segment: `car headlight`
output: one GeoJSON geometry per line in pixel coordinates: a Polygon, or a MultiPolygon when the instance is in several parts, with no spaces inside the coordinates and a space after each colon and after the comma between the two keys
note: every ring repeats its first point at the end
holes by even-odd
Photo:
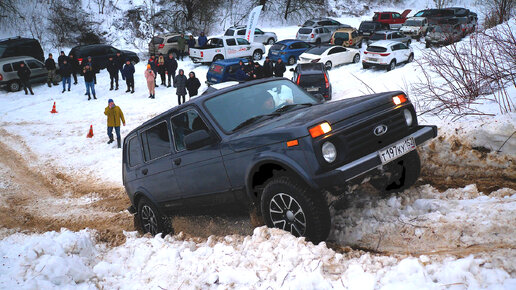
{"type": "Polygon", "coordinates": [[[411,113],[408,109],[404,109],[403,112],[407,126],[411,126],[413,121],[413,118],[411,113]]]}
{"type": "Polygon", "coordinates": [[[335,161],[337,156],[337,152],[336,148],[334,144],[328,141],[329,142],[325,142],[322,147],[322,154],[324,159],[329,163],[331,163],[335,161]]]}

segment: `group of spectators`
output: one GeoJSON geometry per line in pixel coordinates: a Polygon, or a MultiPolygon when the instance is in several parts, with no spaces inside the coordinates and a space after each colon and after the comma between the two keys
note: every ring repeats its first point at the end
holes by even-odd
{"type": "Polygon", "coordinates": [[[282,77],[286,70],[285,63],[280,59],[275,63],[268,58],[270,57],[266,57],[263,66],[256,62],[251,61],[246,66],[243,61],[240,61],[239,64],[240,65],[239,70],[235,73],[235,77],[237,81],[244,81],[265,78],[274,76],[278,77],[282,77]]]}

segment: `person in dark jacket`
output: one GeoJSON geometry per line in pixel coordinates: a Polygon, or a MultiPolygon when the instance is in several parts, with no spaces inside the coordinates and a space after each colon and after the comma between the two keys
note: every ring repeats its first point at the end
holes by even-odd
{"type": "Polygon", "coordinates": [[[45,60],[45,68],[46,68],[48,72],[47,77],[47,84],[50,88],[52,86],[52,82],[54,85],[58,85],[58,84],[54,82],[56,70],[56,66],[55,62],[51,53],[49,53],[49,57],[45,60]]]}
{"type": "Polygon", "coordinates": [[[198,39],[198,43],[199,47],[204,47],[207,43],[208,40],[204,33],[205,32],[201,32],[201,33],[198,39]]]}
{"type": "Polygon", "coordinates": [[[193,36],[194,35],[190,35],[188,40],[187,43],[189,48],[194,48],[196,46],[196,42],[193,36]]]}
{"type": "Polygon", "coordinates": [[[116,86],[115,90],[118,90],[119,87],[118,64],[113,58],[111,55],[108,59],[107,68],[108,73],[109,71],[110,79],[110,90],[114,90],[113,86],[115,82],[116,86]]]}
{"type": "Polygon", "coordinates": [[[283,77],[284,72],[286,71],[286,67],[281,58],[279,58],[275,66],[274,67],[274,75],[277,77],[283,77]]]}
{"type": "Polygon", "coordinates": [[[201,85],[199,79],[197,78],[196,77],[194,72],[193,71],[189,73],[189,77],[186,82],[186,87],[188,91],[189,96],[189,100],[190,99],[198,94],[198,89],[199,89],[201,85]]]}
{"type": "Polygon", "coordinates": [[[181,61],[183,61],[183,58],[185,54],[186,45],[186,41],[184,37],[184,34],[181,34],[177,41],[178,45],[178,61],[180,57],[181,61]]]}
{"type": "Polygon", "coordinates": [[[124,58],[118,50],[115,57],[115,61],[117,64],[118,68],[120,72],[121,75],[125,63],[124,58]]]}
{"type": "Polygon", "coordinates": [[[128,60],[127,60],[125,65],[122,71],[122,78],[126,80],[127,88],[126,93],[131,91],[131,93],[134,93],[134,77],[135,69],[133,64],[128,60]]]}
{"type": "Polygon", "coordinates": [[[63,62],[65,59],[68,60],[68,58],[65,54],[63,50],[62,52],[61,50],[60,55],[58,58],[58,62],[59,68],[63,63],[63,62]]]}
{"type": "Polygon", "coordinates": [[[59,74],[61,75],[62,79],[62,84],[63,88],[62,93],[66,92],[65,91],[65,87],[67,82],[68,84],[68,91],[70,91],[71,85],[71,80],[72,68],[70,64],[68,63],[67,59],[64,59],[62,64],[60,65],[59,70],[59,74]]]}
{"type": "Polygon", "coordinates": [[[83,70],[86,65],[89,66],[93,73],[94,84],[98,83],[97,82],[96,77],[97,69],[95,65],[92,60],[92,57],[90,56],[88,56],[86,62],[85,60],[82,64],[83,70]]]}
{"type": "Polygon", "coordinates": [[[75,55],[71,54],[68,57],[68,62],[70,65],[72,70],[72,74],[74,81],[74,85],[76,85],[78,84],[77,73],[80,72],[80,66],[78,60],[73,56],[75,55]]]}
{"type": "Polygon", "coordinates": [[[269,59],[271,58],[267,57],[266,58],[263,65],[263,71],[264,77],[272,77],[274,72],[274,63],[269,59]]]}
{"type": "Polygon", "coordinates": [[[254,66],[252,73],[252,79],[259,79],[263,78],[263,69],[261,65],[257,62],[256,63],[255,61],[254,66]]]}
{"type": "MultiPolygon", "coordinates": [[[[155,56],[156,55],[151,55],[150,59],[148,60],[148,64],[152,65],[151,66],[151,68],[155,75],[158,75],[158,67],[157,60],[155,56]]],[[[160,86],[156,84],[156,82],[154,82],[155,84],[155,87],[159,87],[160,86]]]]}
{"type": "Polygon", "coordinates": [[[245,71],[245,67],[243,66],[239,67],[239,68],[235,74],[236,80],[236,81],[241,82],[243,82],[247,80],[248,76],[246,72],[245,71]]]}
{"type": "Polygon", "coordinates": [[[93,98],[96,99],[94,79],[95,74],[91,67],[88,65],[86,65],[83,70],[83,74],[86,87],[86,95],[88,96],[88,100],[91,100],[90,89],[93,96],[93,98]]]}
{"type": "Polygon", "coordinates": [[[25,66],[24,62],[21,62],[20,65],[19,70],[18,68],[17,74],[20,80],[26,95],[28,94],[28,90],[29,90],[31,95],[35,95],[34,94],[32,90],[30,79],[31,71],[25,66]]]}
{"type": "Polygon", "coordinates": [[[161,81],[161,85],[167,86],[166,85],[166,81],[165,70],[166,72],[165,63],[165,57],[160,53],[159,57],[157,59],[157,70],[160,76],[161,81]]]}
{"type": "Polygon", "coordinates": [[[166,87],[171,87],[171,78],[173,82],[176,75],[176,71],[178,66],[177,62],[174,57],[173,53],[170,53],[168,57],[165,61],[165,73],[168,74],[168,86],[166,87]]]}
{"type": "Polygon", "coordinates": [[[186,90],[186,83],[187,79],[184,73],[183,69],[179,69],[179,73],[178,74],[174,79],[174,86],[176,89],[176,94],[178,97],[178,103],[180,106],[181,102],[181,97],[184,104],[185,100],[185,97],[187,93],[186,90]]]}

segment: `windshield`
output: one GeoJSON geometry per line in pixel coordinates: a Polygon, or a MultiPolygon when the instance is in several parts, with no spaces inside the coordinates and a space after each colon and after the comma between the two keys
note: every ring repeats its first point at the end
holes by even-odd
{"type": "Polygon", "coordinates": [[[422,21],[418,20],[408,20],[402,25],[405,26],[414,26],[418,27],[422,25],[422,21]]]}
{"type": "Polygon", "coordinates": [[[314,47],[309,49],[306,51],[304,52],[310,54],[319,55],[323,54],[329,47],[325,46],[317,46],[319,47],[314,47]]]}
{"type": "Polygon", "coordinates": [[[386,48],[377,46],[368,46],[367,51],[372,52],[386,52],[387,50],[386,48]]]}
{"type": "Polygon", "coordinates": [[[269,49],[272,50],[284,50],[286,47],[286,45],[282,44],[275,44],[269,49]]]}
{"type": "Polygon", "coordinates": [[[298,34],[308,34],[312,33],[312,29],[310,28],[300,28],[298,32],[300,33],[298,34]]]}
{"type": "Polygon", "coordinates": [[[273,113],[278,109],[286,105],[297,104],[314,104],[319,103],[317,99],[309,95],[297,86],[291,82],[286,80],[277,80],[242,88],[219,95],[205,101],[204,104],[207,110],[225,132],[231,132],[245,121],[258,116],[267,115],[273,113]]]}
{"type": "Polygon", "coordinates": [[[309,20],[307,21],[302,25],[305,26],[313,26],[315,23],[312,21],[309,20]]]}
{"type": "Polygon", "coordinates": [[[382,33],[376,33],[372,35],[370,39],[373,40],[382,40],[386,39],[386,34],[382,33]]]}
{"type": "Polygon", "coordinates": [[[225,34],[225,36],[233,36],[234,34],[234,30],[232,29],[228,29],[225,34]]]}

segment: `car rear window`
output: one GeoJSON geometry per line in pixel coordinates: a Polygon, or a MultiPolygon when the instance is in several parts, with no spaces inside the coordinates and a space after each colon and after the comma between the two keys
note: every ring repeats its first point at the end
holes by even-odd
{"type": "Polygon", "coordinates": [[[304,52],[307,53],[313,54],[317,55],[320,55],[324,53],[328,48],[329,47],[323,46],[316,46],[318,47],[314,47],[309,49],[308,50],[304,52]]]}
{"type": "Polygon", "coordinates": [[[224,66],[216,64],[212,64],[210,67],[209,72],[210,72],[214,74],[222,74],[224,69],[224,66]]]}
{"type": "Polygon", "coordinates": [[[340,39],[344,41],[348,41],[349,39],[349,34],[346,32],[337,32],[334,34],[334,38],[336,39],[340,39]]]}
{"type": "Polygon", "coordinates": [[[310,28],[300,28],[298,32],[300,34],[308,34],[312,33],[312,29],[310,28]]]}
{"type": "Polygon", "coordinates": [[[388,49],[383,47],[377,46],[368,46],[367,51],[372,52],[386,52],[387,50],[388,49]]]}
{"type": "Polygon", "coordinates": [[[234,30],[232,29],[228,29],[224,35],[227,36],[233,36],[234,34],[234,30]]]}
{"type": "Polygon", "coordinates": [[[316,23],[314,22],[309,20],[307,21],[302,25],[305,26],[312,26],[316,23]]]}
{"type": "Polygon", "coordinates": [[[4,64],[3,67],[3,71],[6,72],[12,72],[12,68],[11,64],[4,64]]]}
{"type": "Polygon", "coordinates": [[[422,21],[420,20],[408,20],[402,25],[405,26],[420,26],[422,25],[422,21]]]}
{"type": "Polygon", "coordinates": [[[164,38],[160,37],[153,37],[152,39],[152,43],[155,44],[162,44],[164,40],[164,38]]]}
{"type": "Polygon", "coordinates": [[[282,44],[275,44],[269,49],[272,50],[284,50],[286,47],[286,45],[282,44]]]}
{"type": "Polygon", "coordinates": [[[386,38],[386,34],[384,33],[376,33],[372,35],[370,39],[373,40],[385,40],[386,38]]]}
{"type": "Polygon", "coordinates": [[[317,87],[318,86],[323,86],[325,83],[324,74],[311,74],[309,75],[301,75],[299,81],[299,85],[303,87],[313,86],[317,87]]]}
{"type": "Polygon", "coordinates": [[[372,23],[361,23],[359,29],[362,30],[373,30],[375,29],[375,25],[372,23]]]}

